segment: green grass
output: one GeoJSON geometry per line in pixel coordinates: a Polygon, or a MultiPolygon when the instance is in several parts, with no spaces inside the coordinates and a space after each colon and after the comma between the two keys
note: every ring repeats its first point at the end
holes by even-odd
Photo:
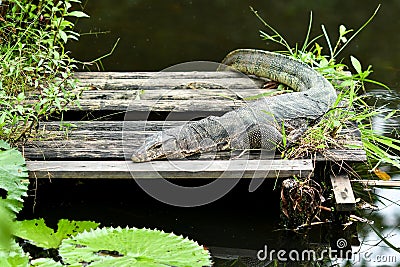
{"type": "Polygon", "coordinates": [[[388,118],[397,115],[397,109],[386,115],[384,109],[370,106],[366,102],[366,84],[371,84],[375,86],[380,86],[388,90],[390,89],[384,84],[368,78],[372,72],[372,67],[363,68],[361,62],[354,56],[350,56],[351,67],[343,64],[343,59],[338,60],[338,56],[347,46],[373,19],[379,10],[379,5],[369,19],[357,30],[347,29],[344,25],[340,25],[338,31],[338,38],[336,42],[332,43],[325,26],[321,25],[321,34],[312,38],[310,35],[312,27],[312,12],[310,16],[310,20],[306,36],[302,44],[297,44],[292,48],[281,34],[270,25],[252,8],[253,13],[257,16],[267,29],[267,31],[260,31],[260,36],[264,40],[279,44],[285,49],[281,53],[292,56],[308,64],[318,71],[332,83],[338,92],[338,99],[332,107],[317,124],[309,128],[296,144],[289,148],[283,148],[283,157],[292,158],[299,157],[305,154],[319,152],[331,148],[346,148],[336,140],[336,136],[349,125],[357,125],[361,133],[362,148],[366,151],[370,168],[375,169],[382,163],[392,165],[400,169],[400,140],[391,137],[380,135],[373,131],[371,123],[373,117],[379,114],[383,114],[388,118]],[[318,43],[325,39],[328,53],[324,54],[323,44],[318,43]]]}
{"type": "Polygon", "coordinates": [[[76,68],[77,61],[71,57],[65,49],[65,44],[71,40],[78,40],[79,34],[73,31],[74,23],[70,20],[89,16],[81,11],[71,11],[73,2],[76,6],[81,3],[77,0],[67,0],[63,1],[43,0],[34,1],[26,0],[15,0],[6,2],[3,7],[6,11],[0,25],[0,138],[12,142],[17,141],[29,134],[35,127],[40,119],[45,119],[56,113],[60,113],[65,110],[67,106],[72,104],[79,105],[79,94],[77,90],[77,82],[73,77],[73,72],[76,68]]]}

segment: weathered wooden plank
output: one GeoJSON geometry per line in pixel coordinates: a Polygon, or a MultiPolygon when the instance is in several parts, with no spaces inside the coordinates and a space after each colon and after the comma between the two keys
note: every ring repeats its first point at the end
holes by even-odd
{"type": "Polygon", "coordinates": [[[336,206],[337,210],[342,211],[350,211],[355,209],[355,205],[356,203],[354,195],[349,178],[346,174],[342,175],[331,175],[330,178],[332,185],[336,202],[336,206]]]}
{"type": "Polygon", "coordinates": [[[163,89],[167,90],[178,89],[194,89],[201,90],[201,88],[211,89],[209,90],[226,88],[233,89],[256,89],[261,87],[266,82],[262,80],[256,80],[248,78],[232,78],[218,79],[196,78],[172,79],[167,77],[165,78],[156,77],[149,79],[101,79],[79,80],[78,85],[82,87],[96,88],[106,90],[130,90],[135,89],[146,90],[163,89]]]}
{"type": "Polygon", "coordinates": [[[74,75],[75,78],[80,79],[146,79],[156,77],[173,79],[192,78],[207,79],[205,78],[211,79],[234,78],[239,78],[244,76],[241,73],[232,71],[222,71],[218,72],[214,71],[174,71],[170,72],[164,71],[156,72],[151,72],[76,72],[74,75]]]}
{"type": "MultiPolygon", "coordinates": [[[[151,135],[156,131],[182,125],[185,121],[127,121],[123,122],[107,121],[85,121],[77,122],[70,121],[62,123],[71,124],[75,124],[76,128],[71,129],[67,131],[59,131],[60,122],[42,122],[39,127],[39,131],[34,140],[30,140],[24,147],[27,157],[36,159],[45,158],[57,159],[78,157],[89,158],[98,158],[103,157],[107,159],[123,158],[123,145],[122,138],[124,138],[125,146],[125,150],[130,153],[136,148],[143,144],[145,137],[151,135]]],[[[325,161],[327,160],[338,161],[361,162],[366,160],[366,153],[361,149],[332,149],[324,151],[322,155],[317,156],[317,161],[325,161]]],[[[362,146],[361,142],[355,136],[355,140],[349,139],[345,142],[362,146]]],[[[227,158],[227,155],[217,153],[218,157],[227,158]]]]}
{"type": "MultiPolygon", "coordinates": [[[[45,141],[52,141],[75,140],[83,141],[98,140],[129,140],[131,144],[138,143],[143,143],[146,136],[149,136],[163,129],[171,128],[171,125],[164,126],[159,125],[160,128],[156,130],[155,129],[149,130],[146,129],[153,127],[151,126],[147,126],[143,124],[141,130],[138,126],[138,130],[131,130],[132,126],[127,123],[125,127],[123,127],[118,130],[111,131],[107,129],[87,130],[77,128],[67,131],[68,132],[55,130],[53,131],[39,131],[35,138],[36,140],[45,141]]],[[[344,144],[362,147],[362,142],[358,140],[345,140],[340,143],[344,144]]],[[[335,156],[333,157],[338,158],[338,153],[342,153],[335,150],[324,152],[326,154],[330,157],[335,156]]],[[[351,151],[355,149],[353,149],[347,149],[351,151]]]]}
{"type": "Polygon", "coordinates": [[[179,103],[173,100],[116,100],[80,99],[80,107],[74,106],[70,106],[67,108],[71,111],[113,111],[118,112],[123,111],[148,112],[152,111],[175,112],[202,112],[206,110],[210,112],[227,112],[245,105],[246,103],[240,100],[234,101],[231,100],[213,99],[213,101],[197,100],[180,100],[179,103]]]}
{"type": "Polygon", "coordinates": [[[330,149],[323,152],[322,151],[322,155],[317,156],[316,160],[319,161],[327,160],[328,161],[338,162],[342,161],[357,162],[363,162],[367,160],[366,152],[362,149],[361,148],[359,149],[330,149]]]}
{"type": "Polygon", "coordinates": [[[313,165],[311,160],[263,160],[255,161],[241,160],[221,161],[215,160],[213,161],[164,161],[141,163],[136,163],[121,161],[27,161],[27,166],[30,178],[75,178],[98,179],[128,179],[133,178],[137,179],[148,178],[253,178],[267,178],[288,177],[294,175],[302,177],[308,176],[313,170],[313,165]]]}
{"type": "MultiPolygon", "coordinates": [[[[75,141],[60,141],[38,142],[27,144],[20,149],[26,158],[33,160],[58,160],[89,159],[97,159],[112,160],[116,159],[120,160],[125,159],[125,154],[128,159],[135,149],[138,148],[140,144],[132,142],[132,144],[124,148],[120,140],[107,140],[85,141],[73,140],[75,141]]],[[[227,160],[232,158],[236,158],[240,155],[240,159],[270,159],[275,157],[270,152],[261,154],[259,150],[253,151],[250,153],[243,153],[239,150],[235,151],[225,151],[204,153],[190,159],[195,161],[204,160],[227,160]]]]}
{"type": "MultiPolygon", "coordinates": [[[[95,159],[102,158],[106,160],[109,159],[120,159],[124,158],[125,153],[130,154],[143,143],[145,134],[144,132],[141,138],[127,140],[124,146],[122,140],[115,139],[111,140],[104,139],[90,140],[79,139],[71,140],[32,141],[24,145],[22,149],[25,156],[30,159],[75,159],[73,158],[95,159]],[[129,142],[129,146],[126,145],[129,142]]],[[[322,155],[317,156],[316,161],[324,161],[331,160],[337,162],[343,161],[352,162],[360,162],[365,161],[366,157],[365,151],[361,150],[340,150],[334,149],[325,151],[325,153],[332,152],[328,160],[322,155]]],[[[202,159],[210,159],[214,158],[219,159],[230,159],[231,153],[229,152],[220,152],[216,153],[210,153],[202,154],[202,159]]],[[[249,157],[253,159],[257,159],[260,157],[255,153],[249,157]]],[[[240,151],[234,151],[234,156],[240,154],[240,151]]],[[[247,158],[247,155],[242,156],[247,158]]]]}
{"type": "Polygon", "coordinates": [[[271,94],[275,91],[268,89],[258,89],[236,90],[226,90],[222,89],[206,90],[199,90],[177,89],[170,90],[166,89],[154,90],[147,90],[143,91],[137,90],[106,90],[102,89],[100,90],[86,90],[82,92],[81,99],[87,100],[91,99],[112,100],[127,100],[138,101],[135,99],[146,100],[157,100],[161,99],[168,100],[205,100],[209,101],[214,99],[229,100],[233,99],[238,100],[253,97],[262,94],[266,95],[271,94]]]}
{"type": "MultiPolygon", "coordinates": [[[[77,142],[69,143],[65,142],[54,143],[50,144],[50,142],[36,145],[27,145],[20,148],[21,151],[26,158],[32,160],[64,160],[83,159],[81,160],[90,159],[101,159],[105,160],[116,159],[124,159],[125,153],[120,141],[103,141],[90,141],[82,142],[83,146],[77,142]]],[[[132,149],[138,146],[133,146],[132,149]]]]}
{"type": "Polygon", "coordinates": [[[93,131],[120,131],[124,130],[133,131],[158,131],[169,128],[181,125],[187,122],[185,121],[61,121],[51,121],[47,122],[39,122],[39,131],[58,131],[64,128],[61,126],[66,126],[70,125],[72,127],[68,127],[73,131],[78,131],[82,130],[93,131]]]}
{"type": "MultiPolygon", "coordinates": [[[[72,128],[76,130],[88,130],[95,131],[99,130],[118,131],[124,130],[133,131],[139,130],[140,131],[144,130],[147,131],[158,131],[169,128],[181,125],[187,122],[185,121],[61,121],[51,121],[47,122],[40,122],[39,129],[47,130],[52,131],[58,131],[62,125],[74,125],[72,128]]],[[[350,136],[349,140],[359,140],[358,132],[358,128],[343,128],[338,136],[340,138],[342,135],[347,137],[350,136]]]]}
{"type": "MultiPolygon", "coordinates": [[[[133,149],[133,148],[128,151],[119,146],[108,145],[108,146],[100,148],[77,148],[69,151],[65,148],[54,148],[50,149],[41,147],[42,148],[26,147],[21,150],[24,153],[25,157],[31,160],[72,160],[76,159],[89,160],[96,160],[101,159],[105,161],[114,160],[121,160],[125,159],[125,154],[129,158],[133,149]]],[[[188,159],[197,161],[204,160],[223,160],[236,159],[240,154],[240,159],[258,160],[259,159],[270,159],[275,157],[271,156],[261,155],[258,153],[250,154],[246,153],[242,155],[242,151],[224,151],[215,153],[213,152],[202,154],[199,158],[195,157],[188,159]]]]}
{"type": "Polygon", "coordinates": [[[400,187],[400,180],[392,180],[388,181],[380,180],[363,180],[357,179],[359,180],[351,180],[351,182],[361,183],[362,184],[366,186],[370,186],[387,187],[400,187]]]}
{"type": "MultiPolygon", "coordinates": [[[[31,147],[36,148],[49,149],[62,148],[66,150],[66,153],[69,149],[72,150],[81,148],[94,149],[105,147],[122,147],[122,139],[112,140],[99,139],[91,140],[67,139],[63,139],[59,140],[37,141],[30,141],[24,144],[25,149],[31,147]]],[[[132,147],[138,147],[142,143],[136,142],[132,143],[132,147]]],[[[140,139],[143,140],[145,139],[140,139]]]]}
{"type": "MultiPolygon", "coordinates": [[[[73,140],[84,141],[109,140],[122,140],[123,135],[123,131],[117,131],[99,130],[95,131],[87,130],[72,130],[67,132],[63,131],[48,131],[44,132],[42,131],[38,132],[35,136],[35,140],[42,142],[63,141],[73,140]]],[[[144,136],[154,133],[149,131],[136,131],[132,132],[126,132],[126,140],[130,139],[136,143],[142,143],[144,140],[144,136]],[[133,136],[136,135],[136,138],[133,136]]]]}
{"type": "MultiPolygon", "coordinates": [[[[162,121],[58,121],[40,122],[39,129],[43,131],[58,131],[64,128],[62,126],[70,126],[69,128],[74,131],[96,131],[100,130],[111,131],[120,131],[124,130],[131,131],[159,131],[165,129],[182,125],[188,122],[186,121],[166,121],[160,120],[162,121]]],[[[357,135],[358,129],[350,128],[343,128],[341,132],[336,138],[351,142],[360,140],[360,137],[357,135]]]]}

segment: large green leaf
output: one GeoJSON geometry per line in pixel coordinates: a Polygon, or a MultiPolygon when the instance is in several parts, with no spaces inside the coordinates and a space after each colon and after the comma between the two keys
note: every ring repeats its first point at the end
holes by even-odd
{"type": "Polygon", "coordinates": [[[10,244],[11,237],[12,231],[12,215],[9,209],[5,208],[4,200],[0,198],[0,249],[8,249],[10,244]]]}
{"type": "Polygon", "coordinates": [[[0,247],[0,266],[3,267],[28,267],[29,265],[29,258],[28,254],[24,252],[20,246],[13,240],[10,240],[10,244],[8,248],[9,249],[1,249],[0,247]]]}
{"type": "Polygon", "coordinates": [[[53,259],[47,258],[40,258],[31,261],[31,266],[38,267],[60,267],[64,266],[59,262],[55,262],[53,259]]]}
{"type": "Polygon", "coordinates": [[[68,238],[84,231],[92,229],[97,228],[99,224],[94,222],[88,221],[70,221],[65,219],[61,219],[58,223],[57,233],[46,225],[43,219],[32,219],[34,220],[17,221],[15,222],[14,235],[23,239],[28,240],[38,247],[47,248],[45,249],[54,248],[58,248],[60,245],[62,240],[68,238]]]}
{"type": "Polygon", "coordinates": [[[23,157],[19,151],[15,149],[11,149],[9,145],[3,141],[0,141],[0,189],[2,189],[6,192],[4,200],[5,200],[5,206],[15,214],[21,210],[23,206],[23,201],[22,197],[27,195],[26,193],[28,189],[29,180],[28,179],[28,172],[25,166],[25,161],[23,157]]]}
{"type": "Polygon", "coordinates": [[[138,266],[143,267],[164,267],[168,266],[185,267],[192,267],[211,266],[210,253],[195,242],[183,237],[157,230],[130,228],[123,229],[119,228],[105,228],[93,230],[79,234],[72,238],[63,240],[59,250],[60,255],[65,263],[75,266],[117,266],[122,267],[127,266],[134,267],[138,266]]]}

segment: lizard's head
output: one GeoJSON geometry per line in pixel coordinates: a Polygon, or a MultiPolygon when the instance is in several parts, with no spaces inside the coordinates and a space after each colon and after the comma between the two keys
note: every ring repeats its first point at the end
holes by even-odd
{"type": "Polygon", "coordinates": [[[146,139],[144,144],[134,152],[131,158],[133,162],[143,162],[160,159],[169,158],[182,158],[182,155],[178,152],[177,145],[177,141],[175,137],[164,133],[160,132],[146,139]]]}

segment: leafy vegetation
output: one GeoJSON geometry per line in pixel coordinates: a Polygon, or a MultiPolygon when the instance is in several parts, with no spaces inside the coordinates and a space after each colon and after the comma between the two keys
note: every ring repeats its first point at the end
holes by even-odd
{"type": "MultiPolygon", "coordinates": [[[[332,44],[324,25],[321,25],[322,33],[314,38],[310,37],[312,25],[312,14],[311,12],[309,27],[304,41],[302,45],[297,44],[292,48],[282,35],[259,16],[256,11],[252,9],[255,14],[267,28],[270,33],[264,31],[260,31],[261,38],[281,45],[286,49],[280,53],[292,56],[308,64],[319,72],[334,84],[335,88],[339,93],[337,100],[333,106],[317,124],[309,128],[296,145],[283,151],[283,157],[294,158],[305,154],[324,150],[328,148],[339,148],[344,146],[335,138],[345,127],[357,125],[360,131],[363,147],[366,152],[373,171],[382,163],[390,164],[400,169],[400,140],[375,133],[372,129],[371,122],[375,115],[385,113],[384,109],[370,106],[366,103],[365,84],[369,83],[383,87],[389,90],[387,86],[377,81],[368,78],[373,69],[369,65],[364,71],[361,63],[355,56],[350,56],[350,60],[353,70],[337,59],[342,50],[373,20],[379,9],[379,5],[372,16],[355,32],[351,29],[347,29],[344,25],[340,25],[336,43],[332,44]],[[325,38],[329,51],[328,55],[323,54],[323,46],[316,41],[325,38]]],[[[397,111],[386,114],[386,118],[394,116],[397,111]]]]}
{"type": "MultiPolygon", "coordinates": [[[[351,145],[347,142],[341,143],[337,136],[347,128],[353,128],[357,126],[361,134],[362,148],[367,152],[368,166],[378,179],[391,180],[390,175],[379,169],[379,165],[391,165],[400,170],[400,140],[395,136],[388,136],[375,132],[372,127],[372,119],[378,115],[386,120],[396,116],[399,111],[393,110],[388,112],[386,108],[368,105],[369,96],[366,92],[366,85],[380,86],[387,90],[391,90],[387,86],[377,81],[370,79],[370,75],[373,71],[371,66],[365,67],[355,56],[351,56],[347,61],[349,65],[344,64],[345,59],[338,59],[339,55],[344,49],[373,19],[379,10],[379,5],[371,17],[357,30],[348,29],[343,25],[339,26],[337,42],[332,43],[325,27],[321,25],[322,33],[313,38],[310,37],[312,25],[312,12],[306,37],[302,45],[297,44],[292,48],[283,36],[260,17],[254,9],[251,9],[269,31],[259,31],[262,39],[279,44],[285,48],[281,53],[291,56],[308,64],[319,72],[333,84],[338,93],[338,98],[334,105],[321,119],[317,124],[309,128],[293,147],[282,147],[282,157],[295,158],[308,153],[321,152],[329,148],[360,148],[358,144],[351,145]],[[325,38],[328,53],[323,54],[323,46],[318,42],[325,38]]],[[[375,207],[369,203],[380,201],[381,196],[377,195],[369,189],[359,189],[360,184],[354,184],[354,191],[360,198],[356,201],[360,201],[359,206],[364,202],[367,207],[375,207]]],[[[380,240],[378,244],[382,242],[397,253],[400,249],[388,241],[388,237],[383,234],[383,229],[368,224],[372,221],[363,218],[359,221],[368,225],[368,229],[372,229],[380,240]]],[[[368,216],[372,214],[361,213],[360,216],[368,216]]],[[[307,180],[299,183],[307,183],[307,180]]],[[[350,262],[345,266],[351,266],[350,262]]],[[[351,218],[348,223],[352,223],[351,218]]],[[[355,211],[359,213],[360,209],[355,211]]]]}
{"type": "Polygon", "coordinates": [[[23,266],[29,266],[29,257],[28,253],[24,252],[22,248],[17,244],[15,240],[9,239],[8,242],[8,247],[6,248],[0,248],[0,266],[8,267],[23,266]]]}
{"type": "Polygon", "coordinates": [[[81,18],[89,16],[81,11],[71,11],[72,3],[81,3],[77,0],[67,0],[63,1],[43,0],[34,1],[28,0],[15,0],[6,2],[2,7],[3,12],[0,25],[0,139],[7,140],[14,142],[29,134],[35,127],[40,119],[47,118],[53,114],[64,111],[69,103],[78,105],[79,94],[76,90],[77,83],[73,76],[73,71],[76,67],[77,60],[71,58],[64,45],[70,40],[78,40],[79,34],[73,31],[74,24],[66,18],[81,18]]]}
{"type": "Polygon", "coordinates": [[[161,231],[156,230],[129,228],[124,229],[120,228],[102,228],[79,234],[73,238],[64,240],[60,248],[60,253],[65,263],[77,266],[86,266],[87,263],[91,266],[133,266],[175,266],[180,267],[189,266],[194,267],[211,266],[210,256],[207,250],[200,246],[195,242],[185,238],[161,231]]]}
{"type": "Polygon", "coordinates": [[[61,219],[58,223],[56,232],[52,229],[47,226],[46,225],[43,219],[34,219],[32,220],[18,221],[14,223],[14,236],[27,240],[33,243],[35,246],[47,249],[54,248],[59,248],[62,240],[75,235],[82,232],[97,228],[99,224],[94,222],[88,221],[70,221],[65,219],[61,219]]]}
{"type": "Polygon", "coordinates": [[[7,209],[3,212],[10,212],[11,217],[15,217],[16,214],[22,209],[23,205],[23,198],[26,194],[28,187],[29,182],[27,178],[28,178],[28,173],[26,168],[24,159],[19,151],[14,148],[11,148],[8,144],[1,140],[0,141],[0,163],[1,161],[0,170],[0,188],[4,194],[0,200],[0,207],[7,209]]]}
{"type": "Polygon", "coordinates": [[[37,219],[21,221],[15,221],[16,215],[23,207],[23,198],[28,190],[27,183],[27,172],[24,159],[21,154],[3,141],[0,141],[0,187],[7,193],[4,198],[0,198],[0,266],[62,266],[66,265],[81,266],[109,266],[114,264],[120,266],[207,266],[211,265],[210,253],[195,242],[182,237],[156,230],[129,228],[124,229],[118,228],[105,228],[93,230],[100,224],[94,222],[86,221],[70,221],[65,219],[59,220],[56,231],[45,225],[44,219],[37,219]],[[44,257],[35,258],[34,251],[24,251],[12,236],[30,244],[36,249],[55,250],[55,255],[49,253],[44,257]]]}

